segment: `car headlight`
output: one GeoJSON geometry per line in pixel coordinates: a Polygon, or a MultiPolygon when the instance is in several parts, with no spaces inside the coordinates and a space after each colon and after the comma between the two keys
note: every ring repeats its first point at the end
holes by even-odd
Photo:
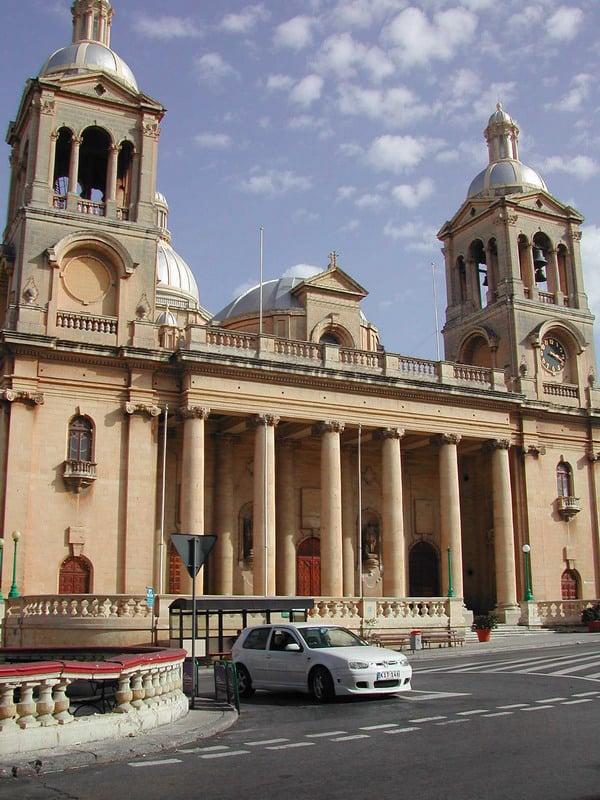
{"type": "Polygon", "coordinates": [[[369,662],[360,661],[348,661],[348,667],[353,670],[369,669],[369,662]]]}

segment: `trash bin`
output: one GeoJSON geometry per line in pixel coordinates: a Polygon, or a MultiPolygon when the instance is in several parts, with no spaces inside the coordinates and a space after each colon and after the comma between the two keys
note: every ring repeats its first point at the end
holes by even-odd
{"type": "Polygon", "coordinates": [[[410,646],[413,651],[422,649],[422,631],[418,630],[414,630],[410,632],[410,646]]]}

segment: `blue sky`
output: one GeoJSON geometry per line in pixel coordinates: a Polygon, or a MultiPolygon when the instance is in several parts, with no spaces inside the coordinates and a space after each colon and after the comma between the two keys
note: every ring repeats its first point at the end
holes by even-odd
{"type": "MultiPolygon", "coordinates": [[[[488,163],[483,131],[499,100],[520,126],[520,159],[540,172],[553,196],[577,208],[586,218],[582,246],[587,292],[596,315],[600,310],[600,210],[597,198],[600,169],[600,2],[596,0],[412,0],[271,0],[249,3],[237,0],[113,0],[112,48],[131,66],[141,90],[167,106],[161,133],[158,188],[168,198],[173,245],[195,271],[202,305],[214,313],[259,279],[261,225],[264,230],[264,278],[275,278],[299,263],[326,268],[330,251],[338,251],[338,264],[370,292],[362,308],[377,327],[386,350],[424,358],[437,357],[432,262],[441,328],[446,303],[443,264],[436,232],[464,201],[470,181],[488,163]]],[[[36,75],[48,54],[71,42],[70,0],[1,0],[0,19],[4,33],[0,57],[0,98],[5,130],[16,112],[26,78],[36,75]]],[[[9,148],[5,145],[5,157],[0,160],[0,215],[5,219],[9,148]]]]}

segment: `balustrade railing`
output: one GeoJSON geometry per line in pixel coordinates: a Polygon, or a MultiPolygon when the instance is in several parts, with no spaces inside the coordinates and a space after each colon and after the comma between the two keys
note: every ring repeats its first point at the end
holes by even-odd
{"type": "Polygon", "coordinates": [[[553,383],[544,383],[543,388],[544,394],[555,397],[559,397],[571,399],[578,399],[579,395],[578,385],[553,383]]]}
{"type": "Polygon", "coordinates": [[[454,364],[454,374],[455,378],[468,381],[490,385],[492,380],[491,371],[490,369],[460,364],[454,364]]]}
{"type": "Polygon", "coordinates": [[[95,597],[88,595],[62,595],[52,596],[46,595],[37,597],[31,596],[6,600],[6,618],[50,617],[89,618],[105,619],[112,618],[151,619],[152,611],[148,606],[146,596],[101,596],[95,597]]]}
{"type": "Polygon", "coordinates": [[[118,322],[116,318],[110,317],[102,317],[72,312],[57,311],[56,323],[57,327],[61,328],[115,335],[118,329],[118,322]]]}
{"type": "Polygon", "coordinates": [[[157,648],[150,652],[130,652],[112,656],[107,661],[93,662],[63,660],[0,664],[0,744],[7,744],[4,734],[13,731],[77,723],[74,700],[68,696],[68,687],[76,681],[87,681],[95,685],[110,682],[115,685],[113,714],[129,714],[135,711],[142,712],[160,704],[180,704],[183,711],[187,712],[187,703],[183,690],[182,666],[186,655],[186,650],[170,648],[157,648]]]}
{"type": "Polygon", "coordinates": [[[340,348],[339,352],[340,358],[340,362],[347,365],[365,367],[380,369],[383,363],[383,358],[382,353],[344,348],[340,348]]]}

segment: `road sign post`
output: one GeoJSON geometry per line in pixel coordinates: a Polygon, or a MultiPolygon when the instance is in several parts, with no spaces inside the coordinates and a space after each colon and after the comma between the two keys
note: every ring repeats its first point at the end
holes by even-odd
{"type": "Polygon", "coordinates": [[[217,535],[201,535],[173,533],[170,538],[178,553],[192,580],[192,650],[191,654],[192,666],[192,695],[190,707],[194,709],[197,684],[197,677],[195,651],[195,645],[197,628],[196,609],[196,577],[201,567],[205,562],[217,539],[217,535]]]}

